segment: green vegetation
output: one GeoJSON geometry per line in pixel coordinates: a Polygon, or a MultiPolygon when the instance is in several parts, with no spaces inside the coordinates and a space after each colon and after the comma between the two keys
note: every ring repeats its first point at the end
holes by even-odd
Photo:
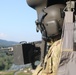
{"type": "Polygon", "coordinates": [[[18,73],[18,75],[33,75],[31,73],[27,73],[22,72],[18,73]]]}
{"type": "Polygon", "coordinates": [[[0,71],[0,75],[14,75],[14,71],[7,72],[3,71],[0,71]]]}
{"type": "MultiPolygon", "coordinates": [[[[0,75],[14,75],[15,71],[9,71],[11,72],[6,71],[8,72],[4,71],[0,71],[0,75]]],[[[25,73],[22,71],[21,71],[16,75],[33,75],[30,73],[25,73]]]]}
{"type": "MultiPolygon", "coordinates": [[[[10,44],[8,40],[8,42],[4,40],[0,40],[0,71],[0,75],[13,75],[17,72],[15,71],[8,71],[12,65],[13,63],[13,55],[12,55],[8,53],[7,54],[8,50],[2,50],[1,48],[4,47],[11,46],[12,44],[11,42],[10,44]],[[6,42],[6,43],[5,44],[5,42],[6,42]]],[[[25,73],[25,72],[21,70],[20,72],[20,69],[17,75],[32,75],[31,72],[27,73],[25,73]]],[[[28,68],[25,68],[26,71],[29,67],[26,67],[28,68]]],[[[15,44],[16,44],[16,43],[15,42],[15,44]]]]}
{"type": "MultiPolygon", "coordinates": [[[[6,55],[6,53],[1,51],[0,52],[0,75],[14,75],[15,71],[6,71],[9,70],[11,66],[13,63],[13,55],[6,55]]],[[[23,71],[19,71],[17,75],[32,75],[31,72],[24,73],[26,72],[23,71]]],[[[26,70],[30,67],[27,67],[23,70],[26,70]]]]}
{"type": "Polygon", "coordinates": [[[11,66],[13,62],[13,56],[10,55],[10,56],[7,55],[2,52],[2,54],[0,51],[0,71],[4,70],[8,70],[11,66]]]}

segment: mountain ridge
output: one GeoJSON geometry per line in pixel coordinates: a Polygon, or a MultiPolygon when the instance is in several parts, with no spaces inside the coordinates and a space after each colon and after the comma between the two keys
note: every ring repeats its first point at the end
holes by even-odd
{"type": "Polygon", "coordinates": [[[18,44],[18,42],[13,41],[9,41],[1,39],[0,40],[0,47],[12,46],[16,44],[18,44]]]}

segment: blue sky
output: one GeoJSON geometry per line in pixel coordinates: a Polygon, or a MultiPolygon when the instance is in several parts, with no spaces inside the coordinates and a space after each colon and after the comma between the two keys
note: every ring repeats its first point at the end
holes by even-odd
{"type": "Polygon", "coordinates": [[[36,32],[36,28],[35,21],[37,18],[37,14],[35,10],[31,8],[27,5],[26,0],[0,0],[0,39],[3,39],[11,41],[16,41],[20,42],[21,41],[25,41],[29,42],[32,41],[36,41],[41,40],[41,36],[40,32],[38,33],[36,32]]]}

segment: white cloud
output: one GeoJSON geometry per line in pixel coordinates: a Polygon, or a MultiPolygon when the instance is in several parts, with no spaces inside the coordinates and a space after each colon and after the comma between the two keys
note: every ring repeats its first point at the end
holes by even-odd
{"type": "Polygon", "coordinates": [[[7,35],[4,33],[0,33],[0,38],[5,38],[7,35]]]}

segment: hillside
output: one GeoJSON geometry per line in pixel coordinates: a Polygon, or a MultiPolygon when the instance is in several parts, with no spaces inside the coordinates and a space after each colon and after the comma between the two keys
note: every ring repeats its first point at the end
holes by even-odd
{"type": "Polygon", "coordinates": [[[0,39],[0,47],[12,46],[16,44],[18,44],[18,42],[10,41],[0,39]]]}

